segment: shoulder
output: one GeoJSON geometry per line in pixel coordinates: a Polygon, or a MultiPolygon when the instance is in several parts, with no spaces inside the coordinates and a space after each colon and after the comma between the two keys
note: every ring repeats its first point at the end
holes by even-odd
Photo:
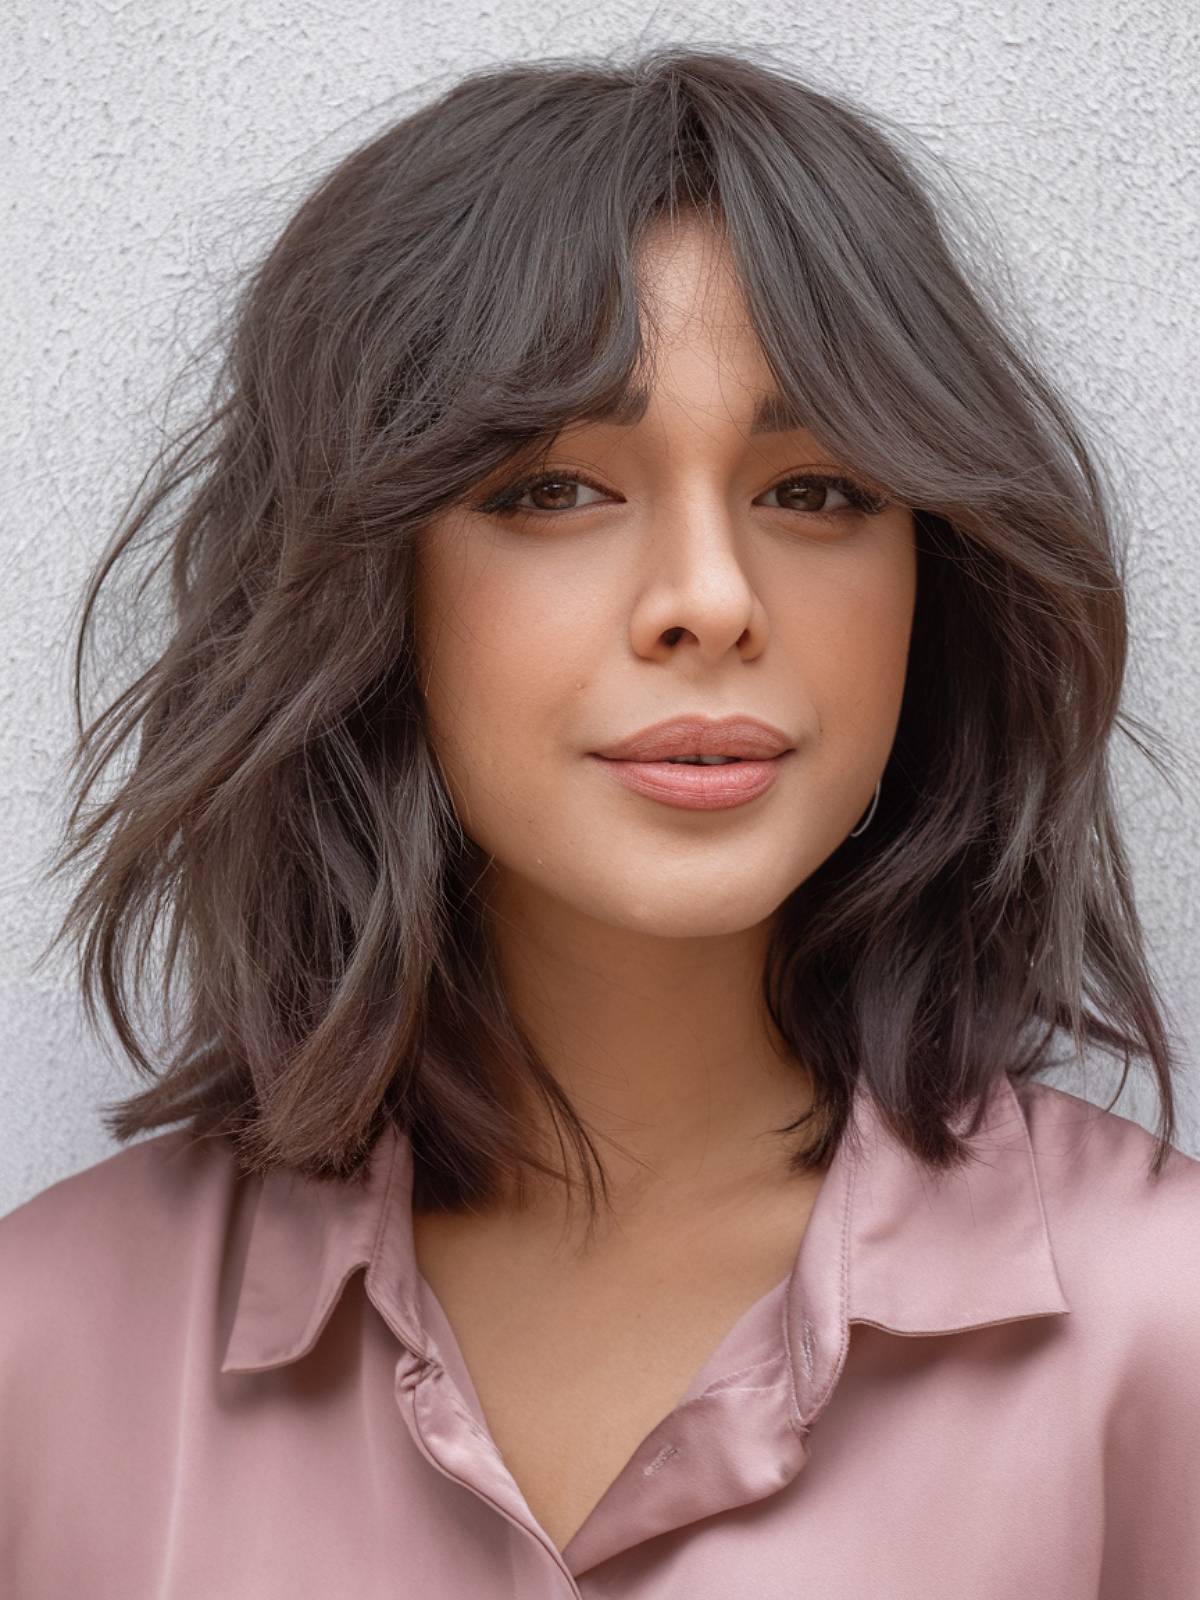
{"type": "Polygon", "coordinates": [[[16,1266],[48,1249],[67,1249],[80,1256],[102,1239],[108,1239],[114,1226],[129,1224],[131,1237],[150,1243],[158,1235],[172,1232],[174,1223],[194,1215],[217,1198],[236,1176],[232,1150],[225,1139],[197,1139],[185,1130],[172,1130],[131,1144],[88,1167],[51,1184],[0,1218],[0,1267],[16,1266]]]}
{"type": "Polygon", "coordinates": [[[1073,1307],[1102,1309],[1112,1332],[1123,1326],[1132,1337],[1151,1332],[1162,1339],[1200,1340],[1200,1273],[1196,1270],[1200,1239],[1200,1162],[1173,1146],[1159,1175],[1150,1175],[1156,1137],[1138,1122],[1049,1084],[1035,1081],[1014,1086],[1025,1118],[1047,1229],[1066,1298],[1073,1307]]]}
{"type": "Polygon", "coordinates": [[[1200,1565],[1200,1524],[1194,1514],[1200,1495],[1200,1284],[1200,1162],[1173,1147],[1159,1176],[1148,1175],[1157,1141],[1142,1125],[1049,1085],[1035,1083],[1019,1089],[1056,1265],[1068,1304],[1075,1380],[1067,1383],[1077,1415],[1091,1407],[1099,1423],[1093,1456],[1104,1509],[1097,1593],[1104,1600],[1154,1594],[1168,1600],[1194,1594],[1200,1565]]]}
{"type": "Polygon", "coordinates": [[[128,1336],[131,1318],[165,1302],[179,1282],[219,1267],[216,1259],[241,1187],[233,1148],[224,1138],[196,1138],[186,1130],[173,1130],[142,1140],[44,1189],[0,1219],[0,1360],[7,1364],[22,1346],[52,1328],[56,1341],[104,1333],[107,1320],[128,1336]]]}
{"type": "Polygon", "coordinates": [[[1065,1205],[1089,1195],[1097,1224],[1107,1216],[1129,1221],[1143,1218],[1148,1225],[1168,1229],[1194,1227],[1200,1218],[1200,1162],[1173,1145],[1160,1174],[1152,1176],[1150,1170],[1156,1146],[1155,1135],[1136,1121],[1048,1083],[1033,1081],[1013,1086],[1024,1115],[1042,1193],[1065,1205]]]}

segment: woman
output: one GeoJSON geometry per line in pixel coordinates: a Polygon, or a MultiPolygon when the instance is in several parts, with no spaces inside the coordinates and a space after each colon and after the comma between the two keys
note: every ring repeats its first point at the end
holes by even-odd
{"type": "Polygon", "coordinates": [[[100,997],[149,1086],[108,1113],[124,1151],[40,1193],[2,1222],[3,1592],[48,1596],[780,1597],[1179,1598],[1200,1585],[1196,1246],[1200,1165],[1175,1148],[1171,1051],[1135,912],[1107,776],[1126,651],[1126,615],[1106,494],[1070,413],[957,264],[931,196],[876,119],[749,55],[670,49],[622,66],[556,61],[477,73],[348,157],[299,208],[239,300],[212,403],[135,504],[89,588],[79,650],[100,584],[146,529],[165,528],[172,618],[165,648],[82,737],[67,860],[94,857],[69,916],[91,1015],[100,997]],[[1164,1107],[1158,1134],[1041,1081],[1056,1034],[1149,1064],[1164,1107]],[[132,1004],[162,911],[167,1059],[150,1059],[132,1004]],[[99,773],[130,739],[137,756],[111,797],[84,810],[99,773]]]}

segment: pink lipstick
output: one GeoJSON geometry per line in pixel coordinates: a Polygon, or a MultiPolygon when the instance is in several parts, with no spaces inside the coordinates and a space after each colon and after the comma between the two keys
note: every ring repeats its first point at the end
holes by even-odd
{"type": "Polygon", "coordinates": [[[709,810],[724,809],[743,804],[766,792],[777,779],[780,762],[795,749],[787,735],[774,725],[748,715],[730,715],[719,719],[688,713],[650,725],[592,754],[625,786],[646,797],[683,808],[709,810]]]}
{"type": "Polygon", "coordinates": [[[735,759],[719,765],[701,765],[669,760],[637,761],[593,757],[619,782],[644,797],[686,809],[707,810],[725,809],[744,804],[770,790],[789,751],[769,759],[735,759]]]}

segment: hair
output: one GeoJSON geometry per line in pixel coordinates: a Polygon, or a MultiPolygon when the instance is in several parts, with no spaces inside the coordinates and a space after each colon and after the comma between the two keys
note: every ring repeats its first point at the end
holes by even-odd
{"type": "Polygon", "coordinates": [[[581,1161],[590,1227],[608,1184],[590,1135],[507,1006],[476,885],[487,860],[457,821],[427,732],[410,610],[419,530],[503,464],[533,458],[567,425],[624,396],[653,360],[636,254],[655,222],[698,217],[727,241],[757,338],[780,391],[823,446],[914,511],[918,588],[901,712],[872,827],[847,839],[780,906],[761,982],[771,1021],[813,1079],[814,1110],[788,1127],[791,1171],[820,1169],[853,1130],[852,1094],[863,1079],[891,1131],[930,1169],[961,1166],[995,1084],[1045,1072],[1056,1034],[1123,1059],[1147,1058],[1162,1101],[1152,1173],[1161,1171],[1175,1134],[1172,1049],[1145,951],[1110,786],[1109,735],[1117,726],[1164,772],[1143,724],[1119,710],[1128,643],[1113,497],[1072,414],[953,247],[951,226],[886,120],[745,51],[659,47],[628,61],[553,58],[477,71],[354,150],[313,187],[239,287],[219,332],[220,367],[197,416],[164,443],[88,582],[74,654],[75,745],[67,835],[53,874],[88,856],[88,871],[53,942],[73,938],[89,1022],[104,1008],[146,1088],[102,1109],[118,1141],[184,1119],[196,1135],[229,1136],[244,1170],[354,1180],[389,1121],[412,1139],[415,1209],[476,1207],[534,1171],[577,1182],[541,1157],[522,1111],[538,1096],[581,1161]],[[169,562],[169,621],[160,653],[85,729],[80,666],[101,584],[143,533],[162,547],[139,591],[169,562]],[[168,1040],[153,1062],[135,1022],[157,932],[168,1040]],[[109,797],[87,804],[101,774],[128,743],[134,757],[109,797]]]}

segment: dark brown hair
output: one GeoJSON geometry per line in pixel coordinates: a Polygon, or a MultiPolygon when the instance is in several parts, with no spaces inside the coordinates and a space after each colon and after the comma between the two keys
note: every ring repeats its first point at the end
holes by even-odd
{"type": "Polygon", "coordinates": [[[457,823],[426,732],[410,616],[414,543],[422,526],[506,462],[519,462],[635,384],[654,356],[638,294],[637,248],[656,219],[699,215],[727,238],[757,336],[781,392],[824,447],[915,512],[919,587],[900,724],[871,827],[845,842],[784,902],[762,981],[772,1020],[814,1079],[818,1134],[790,1152],[795,1170],[824,1167],[842,1136],[859,1074],[894,1132],[931,1168],[956,1167],[970,1154],[950,1123],[984,1106],[993,1085],[1047,1069],[1056,1032],[1123,1058],[1148,1057],[1162,1099],[1155,1174],[1174,1140],[1173,1054],[1143,944],[1110,788],[1109,737],[1118,726],[1165,771],[1119,706],[1128,627],[1112,496],[1070,412],[955,246],[950,224],[894,128],[758,53],[667,47],[631,60],[546,59],[474,73],[354,151],[314,188],[243,284],[219,332],[220,370],[197,418],[169,439],[135,493],[87,589],[75,651],[74,798],[57,873],[81,856],[95,857],[54,941],[73,936],[89,1021],[103,1004],[147,1088],[103,1110],[118,1140],[185,1119],[196,1135],[230,1135],[245,1167],[351,1180],[389,1118],[413,1139],[418,1210],[483,1203],[505,1178],[548,1172],[519,1108],[538,1093],[581,1159],[591,1219],[605,1178],[594,1144],[507,1007],[474,886],[486,861],[457,823]],[[170,620],[152,660],[85,730],[80,668],[99,588],[143,533],[162,546],[127,615],[144,633],[170,620]],[[132,1020],[155,955],[169,1040],[150,1057],[132,1020]],[[102,772],[127,743],[132,757],[111,795],[83,810],[102,772]],[[170,606],[142,599],[166,563],[170,606]]]}

